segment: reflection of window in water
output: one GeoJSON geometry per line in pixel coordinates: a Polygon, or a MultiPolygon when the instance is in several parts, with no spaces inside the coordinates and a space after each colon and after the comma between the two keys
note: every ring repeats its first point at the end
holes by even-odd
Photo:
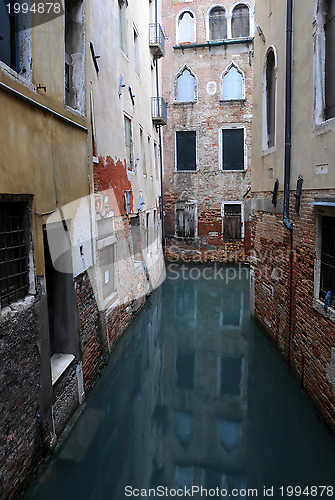
{"type": "Polygon", "coordinates": [[[175,436],[178,440],[182,446],[186,446],[190,444],[193,438],[194,430],[194,418],[191,414],[183,412],[175,412],[175,426],[174,430],[175,436]]]}
{"type": "Polygon", "coordinates": [[[194,475],[194,467],[181,467],[177,466],[175,470],[175,485],[174,485],[176,489],[185,487],[190,489],[193,485],[194,475]]]}
{"type": "Polygon", "coordinates": [[[175,287],[175,301],[174,305],[175,311],[175,318],[189,320],[197,320],[197,290],[194,288],[184,287],[175,287]]]}
{"type": "Polygon", "coordinates": [[[221,479],[221,474],[219,471],[210,469],[209,468],[205,468],[201,470],[201,485],[206,489],[211,490],[209,489],[214,489],[214,490],[220,485],[221,479]]]}
{"type": "Polygon", "coordinates": [[[195,356],[195,352],[189,351],[176,350],[175,355],[175,386],[181,388],[190,389],[194,389],[194,374],[195,356]]]}
{"type": "Polygon", "coordinates": [[[240,395],[241,389],[242,367],[243,362],[243,358],[239,357],[230,357],[226,356],[221,358],[220,381],[220,393],[223,395],[240,395]]]}
{"type": "MultiPolygon", "coordinates": [[[[239,490],[246,489],[247,485],[247,483],[246,478],[242,476],[222,474],[221,479],[221,489],[224,489],[228,491],[229,495],[230,496],[231,496],[232,490],[239,490]]],[[[239,500],[246,497],[239,496],[234,497],[239,500]]]]}
{"type": "Polygon", "coordinates": [[[229,290],[229,293],[222,294],[221,301],[221,305],[220,326],[223,327],[239,328],[242,324],[243,314],[243,295],[240,291],[234,290],[229,290]]]}
{"type": "Polygon", "coordinates": [[[242,424],[239,422],[235,422],[224,420],[219,420],[218,425],[220,440],[221,444],[225,450],[229,452],[233,450],[238,447],[241,442],[242,436],[242,424]]]}

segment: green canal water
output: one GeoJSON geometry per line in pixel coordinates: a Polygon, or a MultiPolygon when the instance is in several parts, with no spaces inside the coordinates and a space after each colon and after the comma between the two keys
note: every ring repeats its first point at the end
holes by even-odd
{"type": "Polygon", "coordinates": [[[120,500],[126,498],[251,498],[268,496],[275,498],[303,497],[330,498],[335,490],[335,445],[331,436],[304,395],[270,340],[249,314],[249,281],[247,268],[230,268],[209,266],[183,267],[174,264],[168,268],[166,282],[155,291],[118,344],[107,367],[85,403],[85,408],[65,442],[47,468],[32,485],[25,498],[29,500],[120,500]]]}

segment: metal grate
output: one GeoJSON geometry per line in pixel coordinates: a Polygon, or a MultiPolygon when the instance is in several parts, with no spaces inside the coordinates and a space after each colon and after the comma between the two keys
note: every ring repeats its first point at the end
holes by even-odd
{"type": "Polygon", "coordinates": [[[321,267],[320,298],[324,299],[329,290],[334,296],[335,292],[335,217],[322,217],[322,239],[321,262],[321,267]]]}
{"type": "Polygon", "coordinates": [[[2,307],[22,298],[28,293],[29,287],[29,273],[28,250],[27,225],[27,204],[23,202],[9,202],[5,203],[0,203],[0,302],[2,307]]]}

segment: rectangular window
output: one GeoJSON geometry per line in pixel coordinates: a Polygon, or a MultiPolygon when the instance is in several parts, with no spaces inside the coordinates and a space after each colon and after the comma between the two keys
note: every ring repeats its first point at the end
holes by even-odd
{"type": "Polygon", "coordinates": [[[320,299],[324,300],[328,291],[331,291],[333,297],[335,293],[335,217],[324,216],[326,217],[322,217],[322,233],[321,256],[321,265],[320,288],[320,299]]]}
{"type": "Polygon", "coordinates": [[[196,131],[177,131],[176,134],[176,171],[183,171],[190,170],[192,171],[196,170],[196,131]]]}
{"type": "Polygon", "coordinates": [[[141,152],[142,168],[142,172],[145,176],[147,174],[146,161],[146,154],[145,150],[144,137],[142,128],[140,128],[140,142],[141,152]]]}
{"type": "Polygon", "coordinates": [[[127,169],[133,171],[134,171],[134,163],[133,146],[132,125],[131,119],[126,116],[124,116],[124,125],[125,139],[126,153],[127,169]]]}
{"type": "Polygon", "coordinates": [[[126,0],[118,0],[118,6],[119,28],[119,44],[121,51],[125,53],[126,55],[126,17],[125,19],[126,14],[125,9],[128,4],[126,0]]]}
{"type": "Polygon", "coordinates": [[[189,389],[194,389],[194,377],[195,357],[195,353],[192,351],[187,351],[177,350],[175,353],[175,386],[180,388],[189,389]]]}
{"type": "Polygon", "coordinates": [[[188,237],[192,238],[195,236],[196,218],[196,207],[195,203],[189,202],[180,202],[176,204],[175,211],[175,228],[176,236],[183,237],[188,237]]]}
{"type": "Polygon", "coordinates": [[[84,90],[84,85],[80,82],[84,78],[85,72],[83,35],[84,33],[84,15],[83,0],[75,3],[71,1],[67,0],[65,2],[65,50],[64,63],[65,67],[64,72],[65,100],[65,104],[80,111],[84,111],[85,107],[84,90]],[[82,79],[78,77],[82,76],[82,79]]]}
{"type": "Polygon", "coordinates": [[[235,396],[240,395],[240,387],[242,375],[242,358],[234,357],[227,357],[221,357],[221,378],[220,391],[222,395],[228,395],[235,396]]]}
{"type": "Polygon", "coordinates": [[[333,0],[328,1],[325,25],[326,50],[325,57],[325,101],[326,99],[325,108],[325,116],[326,120],[335,117],[335,68],[334,58],[335,54],[335,1],[333,0]]]}
{"type": "Polygon", "coordinates": [[[222,129],[222,166],[223,170],[244,170],[244,129],[234,129],[222,129]]]}
{"type": "Polygon", "coordinates": [[[240,240],[242,237],[242,208],[241,204],[224,204],[223,209],[222,235],[222,239],[227,240],[240,240]]]}
{"type": "Polygon", "coordinates": [[[138,76],[140,75],[140,64],[139,45],[139,38],[137,33],[135,29],[134,30],[134,49],[135,67],[135,71],[138,76]]]}
{"type": "Polygon", "coordinates": [[[114,292],[115,288],[114,272],[115,254],[115,245],[114,222],[112,217],[108,217],[97,220],[98,250],[99,266],[102,286],[103,298],[105,300],[114,292]]]}
{"type": "Polygon", "coordinates": [[[133,250],[134,259],[138,261],[142,260],[141,238],[140,229],[140,223],[139,216],[135,216],[130,218],[131,234],[132,238],[133,250]]]}
{"type": "Polygon", "coordinates": [[[29,290],[29,247],[28,214],[27,203],[23,202],[0,202],[0,300],[1,308],[26,296],[29,290]]]}
{"type": "Polygon", "coordinates": [[[18,14],[14,13],[14,0],[10,0],[5,2],[0,2],[0,60],[16,71],[19,70],[18,64],[19,60],[19,49],[18,14]],[[10,8],[6,8],[8,4],[10,8]]]}

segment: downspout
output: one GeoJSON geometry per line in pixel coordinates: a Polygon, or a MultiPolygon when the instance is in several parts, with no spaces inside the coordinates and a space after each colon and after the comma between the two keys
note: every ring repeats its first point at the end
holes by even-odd
{"type": "Polygon", "coordinates": [[[289,304],[288,346],[288,365],[291,366],[291,345],[292,323],[292,305],[293,283],[293,226],[289,220],[289,208],[291,165],[291,146],[292,124],[292,43],[293,9],[293,0],[287,0],[286,36],[286,76],[285,99],[285,142],[284,187],[283,220],[284,225],[290,232],[290,249],[289,304]]]}
{"type": "MultiPolygon", "coordinates": [[[[162,242],[163,252],[165,252],[165,239],[164,216],[164,207],[163,176],[163,171],[162,148],[162,140],[161,127],[159,127],[159,146],[160,168],[160,177],[161,199],[161,213],[162,235],[162,242]]],[[[160,95],[159,92],[159,76],[158,59],[155,60],[156,74],[156,91],[157,103],[158,105],[160,95]]],[[[155,28],[157,31],[158,19],[158,0],[155,0],[155,28]]]]}

